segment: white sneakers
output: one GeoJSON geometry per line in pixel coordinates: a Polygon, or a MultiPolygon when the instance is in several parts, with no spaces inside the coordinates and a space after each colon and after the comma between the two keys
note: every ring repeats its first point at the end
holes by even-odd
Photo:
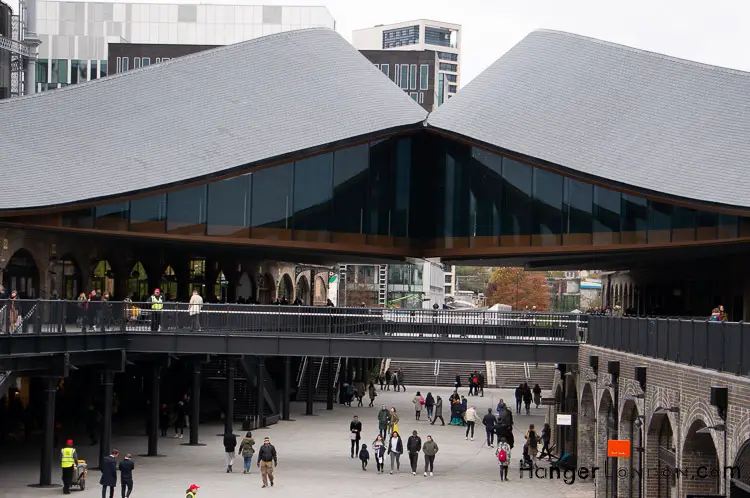
{"type": "Polygon", "coordinates": [[[470,438],[466,437],[465,436],[465,440],[468,440],[470,438]]]}
{"type": "Polygon", "coordinates": [[[416,476],[416,472],[412,472],[413,476],[416,476]]]}
{"type": "Polygon", "coordinates": [[[424,472],[424,477],[427,477],[427,472],[424,472]]]}
{"type": "Polygon", "coordinates": [[[433,472],[430,472],[430,476],[432,477],[434,475],[433,472]]]}
{"type": "Polygon", "coordinates": [[[471,441],[474,441],[474,437],[471,437],[471,441]]]}

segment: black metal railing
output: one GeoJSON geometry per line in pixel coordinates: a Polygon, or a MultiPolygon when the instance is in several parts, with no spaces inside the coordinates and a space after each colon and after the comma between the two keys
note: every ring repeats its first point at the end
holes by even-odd
{"type": "Polygon", "coordinates": [[[606,348],[694,366],[743,375],[750,373],[750,325],[742,322],[720,322],[707,320],[663,318],[630,318],[624,317],[590,316],[588,320],[588,343],[606,348]]]}
{"type": "Polygon", "coordinates": [[[135,333],[209,333],[294,335],[299,334],[386,336],[397,338],[422,338],[577,342],[587,327],[587,315],[559,313],[452,311],[438,310],[397,310],[378,308],[344,308],[266,305],[208,304],[192,306],[187,303],[166,302],[161,304],[105,301],[80,302],[35,300],[0,300],[0,334],[67,334],[100,332],[135,333]]]}

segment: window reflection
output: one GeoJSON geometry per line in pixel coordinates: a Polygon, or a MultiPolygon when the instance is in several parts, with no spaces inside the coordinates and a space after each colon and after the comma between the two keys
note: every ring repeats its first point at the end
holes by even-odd
{"type": "Polygon", "coordinates": [[[532,182],[533,170],[530,166],[505,158],[503,162],[503,191],[504,195],[502,225],[502,233],[501,246],[530,246],[530,238],[533,206],[532,199],[532,182]]]}
{"type": "Polygon", "coordinates": [[[294,167],[292,162],[282,165],[264,169],[253,174],[251,202],[252,207],[251,216],[251,237],[256,238],[291,240],[291,234],[292,192],[294,167]]]}
{"type": "Polygon", "coordinates": [[[249,237],[250,215],[250,198],[252,174],[248,174],[208,184],[207,234],[218,236],[249,237]]]}
{"type": "Polygon", "coordinates": [[[700,241],[715,240],[718,235],[718,214],[700,211],[696,212],[696,240],[700,241]]]}
{"type": "Polygon", "coordinates": [[[165,230],[166,208],[166,193],[154,196],[133,200],[130,202],[130,231],[141,232],[163,233],[165,230]]]}
{"type": "Polygon", "coordinates": [[[370,143],[370,177],[369,182],[367,219],[366,224],[368,228],[368,242],[379,244],[389,244],[391,232],[391,173],[392,149],[390,139],[377,142],[370,143]]]}
{"type": "Polygon", "coordinates": [[[331,221],[333,153],[329,153],[297,161],[294,166],[294,220],[295,240],[301,240],[321,242],[329,242],[330,238],[328,231],[331,221]]]}
{"type": "Polygon", "coordinates": [[[622,194],[622,226],[621,243],[626,244],[645,244],[647,241],[648,217],[648,203],[646,199],[627,194],[622,194]]]}
{"type": "Polygon", "coordinates": [[[563,179],[560,175],[535,167],[533,181],[534,210],[535,222],[535,233],[532,239],[532,245],[557,245],[561,244],[562,225],[563,179]]]}
{"type": "Polygon", "coordinates": [[[167,215],[167,231],[170,233],[186,235],[203,235],[205,232],[207,185],[203,185],[175,191],[168,194],[167,206],[168,210],[167,215]]]}
{"type": "Polygon", "coordinates": [[[694,241],[696,236],[695,217],[695,211],[691,209],[678,206],[674,206],[672,220],[672,242],[690,242],[694,241]]]}
{"type": "Polygon", "coordinates": [[[369,158],[369,148],[367,144],[339,150],[334,153],[333,186],[333,214],[331,227],[334,233],[334,242],[351,242],[364,243],[365,226],[364,221],[366,205],[369,158]]]}
{"type": "Polygon", "coordinates": [[[620,229],[621,197],[620,193],[597,186],[594,186],[594,230],[593,239],[594,245],[601,245],[620,244],[620,239],[619,235],[620,229]]]}
{"type": "Polygon", "coordinates": [[[593,186],[578,180],[566,178],[565,185],[565,202],[567,213],[567,218],[565,226],[565,232],[563,240],[564,245],[591,245],[593,242],[592,232],[593,224],[593,186]]]}
{"type": "Polygon", "coordinates": [[[671,242],[672,205],[657,202],[651,202],[649,211],[648,244],[658,244],[671,242]]]}
{"type": "Polygon", "coordinates": [[[103,205],[95,207],[95,225],[97,229],[110,230],[128,230],[129,216],[129,201],[103,205]]]}
{"type": "Polygon", "coordinates": [[[477,148],[473,148],[470,171],[471,177],[470,182],[473,199],[471,214],[471,233],[473,247],[496,246],[499,242],[502,205],[503,182],[502,175],[502,156],[492,154],[477,148]]]}

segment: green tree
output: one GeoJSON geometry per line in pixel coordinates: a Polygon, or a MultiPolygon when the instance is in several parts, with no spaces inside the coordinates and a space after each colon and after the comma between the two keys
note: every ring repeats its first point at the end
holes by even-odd
{"type": "Polygon", "coordinates": [[[505,267],[494,268],[485,292],[488,307],[498,303],[510,305],[517,310],[531,309],[535,306],[538,311],[545,311],[549,309],[550,303],[549,285],[547,277],[542,273],[524,271],[524,268],[505,267]]]}

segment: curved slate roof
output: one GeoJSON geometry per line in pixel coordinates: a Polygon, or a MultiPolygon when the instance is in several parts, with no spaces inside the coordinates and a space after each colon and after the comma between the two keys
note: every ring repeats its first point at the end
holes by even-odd
{"type": "Polygon", "coordinates": [[[562,32],[537,31],[530,34],[428,118],[428,125],[611,182],[677,197],[750,208],[750,73],[696,63],[562,32]]]}
{"type": "Polygon", "coordinates": [[[138,191],[200,178],[256,162],[371,133],[421,123],[427,113],[339,35],[325,28],[281,33],[223,47],[55,91],[0,102],[0,167],[4,180],[0,182],[0,209],[18,209],[59,205],[138,191]]]}

